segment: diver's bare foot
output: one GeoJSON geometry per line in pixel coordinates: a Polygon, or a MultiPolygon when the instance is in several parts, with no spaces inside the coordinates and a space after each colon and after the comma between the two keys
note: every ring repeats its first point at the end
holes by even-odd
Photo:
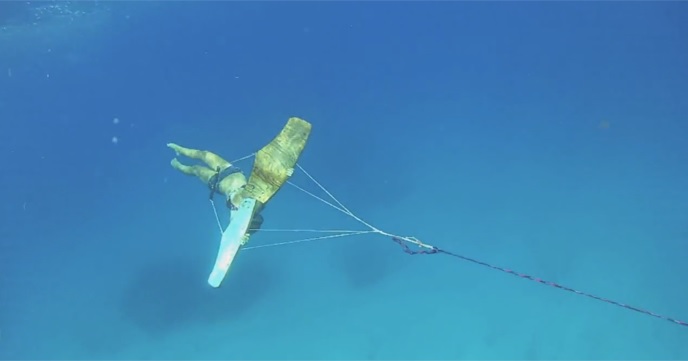
{"type": "Polygon", "coordinates": [[[173,158],[170,163],[172,167],[179,170],[184,167],[178,160],[177,158],[173,158]]]}
{"type": "Polygon", "coordinates": [[[167,147],[168,147],[174,150],[176,154],[176,155],[180,155],[180,151],[182,148],[182,147],[174,143],[167,143],[167,147]]]}

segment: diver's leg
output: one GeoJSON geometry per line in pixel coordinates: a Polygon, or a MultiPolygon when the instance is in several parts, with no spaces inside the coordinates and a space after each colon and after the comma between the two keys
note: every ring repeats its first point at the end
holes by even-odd
{"type": "Polygon", "coordinates": [[[192,149],[183,147],[178,145],[174,143],[168,143],[167,146],[175,151],[178,155],[182,155],[190,158],[202,161],[206,164],[212,169],[216,171],[218,169],[223,170],[229,168],[231,164],[219,156],[209,151],[192,149]]]}
{"type": "Polygon", "coordinates": [[[208,183],[213,176],[217,174],[216,172],[206,167],[197,165],[189,166],[183,164],[175,158],[171,161],[171,166],[177,170],[185,174],[195,176],[199,178],[204,184],[208,184],[208,183]]]}

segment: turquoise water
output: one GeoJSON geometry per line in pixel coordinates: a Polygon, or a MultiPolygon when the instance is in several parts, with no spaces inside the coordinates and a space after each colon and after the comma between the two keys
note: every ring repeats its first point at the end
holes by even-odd
{"type": "MultiPolygon", "coordinates": [[[[221,236],[203,183],[174,171],[168,164],[175,154],[164,145],[169,142],[211,150],[231,160],[247,156],[269,142],[292,115],[313,123],[311,138],[299,164],[354,213],[384,232],[421,239],[426,244],[674,318],[688,320],[688,262],[688,142],[688,6],[683,3],[476,3],[310,3],[17,2],[0,4],[0,147],[2,151],[0,245],[0,358],[9,359],[688,359],[688,328],[440,254],[408,256],[389,237],[369,234],[242,250],[222,288],[212,289],[206,283],[221,236]]],[[[355,220],[292,186],[285,186],[264,210],[264,230],[253,237],[250,246],[271,245],[321,236],[301,230],[368,230],[355,220]]],[[[292,183],[331,201],[304,173],[297,170],[292,183]]],[[[227,224],[228,212],[216,198],[221,223],[227,224]]],[[[248,173],[251,158],[236,164],[248,173]]]]}

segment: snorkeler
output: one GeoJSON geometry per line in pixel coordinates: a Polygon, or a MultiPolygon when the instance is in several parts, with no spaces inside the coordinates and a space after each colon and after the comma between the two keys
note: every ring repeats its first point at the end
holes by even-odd
{"type": "Polygon", "coordinates": [[[168,143],[167,146],[175,151],[178,156],[183,156],[203,162],[206,165],[185,165],[175,158],[170,162],[173,168],[185,174],[195,176],[210,188],[210,199],[216,192],[225,196],[227,206],[230,210],[230,223],[223,232],[219,251],[215,264],[208,281],[211,286],[219,287],[236,255],[240,247],[247,243],[251,235],[259,229],[263,222],[263,218],[260,213],[268,202],[292,175],[297,161],[307,142],[311,129],[311,124],[299,118],[290,118],[280,133],[267,145],[255,154],[255,162],[249,180],[240,170],[218,155],[209,151],[186,148],[174,143],[168,143]]]}

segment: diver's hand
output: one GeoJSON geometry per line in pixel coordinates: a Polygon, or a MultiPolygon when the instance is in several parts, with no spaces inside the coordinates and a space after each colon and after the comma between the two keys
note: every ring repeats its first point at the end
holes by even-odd
{"type": "Polygon", "coordinates": [[[245,246],[248,242],[250,238],[250,235],[248,234],[246,234],[242,236],[240,243],[241,246],[245,246]]]}

